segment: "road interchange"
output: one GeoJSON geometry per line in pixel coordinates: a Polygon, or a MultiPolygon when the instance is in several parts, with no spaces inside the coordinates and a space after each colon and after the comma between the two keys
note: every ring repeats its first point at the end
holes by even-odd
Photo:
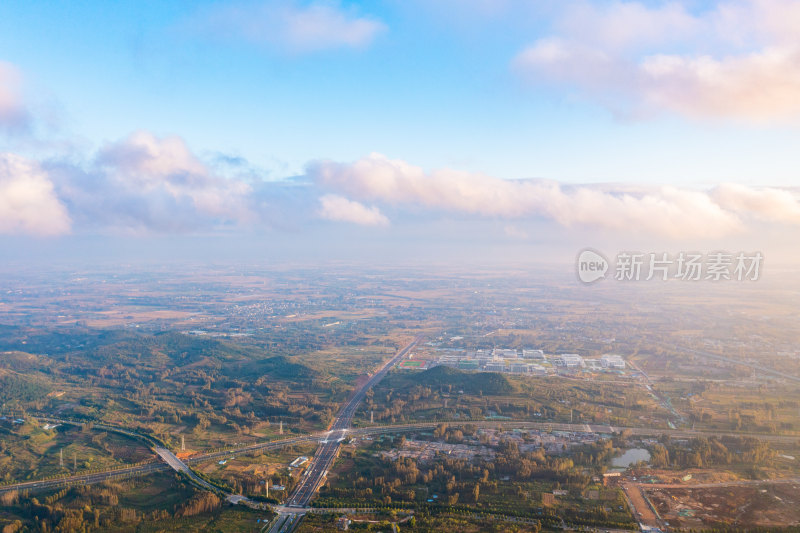
{"type": "MultiPolygon", "coordinates": [[[[324,481],[340,450],[341,444],[348,436],[359,437],[388,433],[396,433],[432,428],[440,424],[461,425],[471,424],[481,427],[508,427],[579,433],[592,433],[609,434],[626,431],[633,435],[666,435],[677,438],[689,438],[713,436],[748,436],[766,440],[796,442],[797,436],[713,432],[700,430],[613,427],[606,425],[545,422],[467,420],[437,421],[356,428],[351,428],[353,417],[368,390],[379,382],[421,340],[418,336],[391,358],[355,392],[337,414],[327,431],[242,446],[230,449],[195,455],[183,461],[155,439],[126,429],[95,423],[94,428],[113,431],[148,442],[163,463],[149,462],[107,471],[2,485],[0,493],[16,490],[25,491],[37,491],[54,489],[79,484],[99,483],[104,481],[173,470],[185,476],[196,486],[219,493],[225,492],[196,474],[189,465],[216,459],[276,449],[295,444],[319,442],[319,447],[300,480],[284,505],[271,507],[278,515],[269,526],[269,533],[287,533],[295,530],[308,510],[308,504],[324,481]]],[[[255,504],[244,496],[225,493],[226,498],[233,503],[255,504]]],[[[53,422],[75,424],[80,422],[43,417],[34,417],[53,422]]]]}

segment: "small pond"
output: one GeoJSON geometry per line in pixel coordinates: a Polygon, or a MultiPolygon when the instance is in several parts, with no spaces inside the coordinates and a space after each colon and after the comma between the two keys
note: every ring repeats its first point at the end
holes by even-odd
{"type": "Polygon", "coordinates": [[[612,466],[617,467],[625,468],[640,461],[650,461],[650,455],[648,450],[639,448],[632,448],[624,451],[622,455],[612,459],[612,466]]]}

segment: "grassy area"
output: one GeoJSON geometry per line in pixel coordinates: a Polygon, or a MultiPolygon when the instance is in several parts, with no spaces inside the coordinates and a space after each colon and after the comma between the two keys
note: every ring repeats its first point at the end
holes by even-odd
{"type": "Polygon", "coordinates": [[[373,410],[376,422],[393,423],[411,421],[496,418],[522,420],[609,424],[615,426],[637,426],[668,427],[669,412],[640,384],[633,382],[623,386],[615,382],[554,376],[538,377],[521,377],[485,372],[467,372],[445,367],[436,367],[425,371],[396,370],[389,374],[368,396],[363,408],[357,413],[356,424],[366,424],[373,410]]]}
{"type": "Polygon", "coordinates": [[[119,506],[125,508],[131,508],[143,513],[148,513],[162,509],[171,511],[191,497],[196,492],[193,488],[182,483],[175,482],[173,474],[159,474],[123,485],[128,490],[120,491],[118,498],[119,506]]]}
{"type": "Polygon", "coordinates": [[[354,383],[357,378],[370,370],[378,367],[380,363],[394,354],[396,350],[393,346],[378,345],[374,346],[363,346],[339,347],[297,355],[294,359],[306,365],[323,369],[326,374],[345,383],[354,383]]]}
{"type": "Polygon", "coordinates": [[[112,432],[94,430],[87,426],[83,427],[64,425],[53,427],[29,418],[22,425],[9,420],[0,421],[0,480],[7,482],[34,479],[100,469],[106,469],[136,463],[153,457],[152,452],[140,442],[112,432]]]}
{"type": "MultiPolygon", "coordinates": [[[[246,508],[236,507],[225,507],[218,511],[207,515],[176,519],[167,519],[152,523],[142,523],[128,531],[138,533],[172,533],[195,532],[199,531],[213,533],[250,533],[259,531],[265,521],[269,521],[271,517],[270,513],[252,511],[246,508]]],[[[109,529],[106,531],[126,531],[123,529],[109,529]]]]}
{"type": "Polygon", "coordinates": [[[3,495],[0,507],[0,526],[16,524],[24,531],[83,531],[131,532],[252,531],[257,527],[257,520],[268,520],[272,515],[265,511],[258,512],[242,507],[233,507],[210,493],[197,490],[173,473],[160,473],[149,476],[87,486],[81,486],[33,495],[10,493],[3,495]]]}
{"type": "Polygon", "coordinates": [[[239,493],[251,496],[266,496],[265,481],[269,480],[271,486],[277,485],[284,486],[285,490],[281,491],[271,490],[269,496],[281,501],[290,493],[302,473],[302,468],[296,469],[289,468],[289,464],[299,456],[311,457],[316,449],[316,444],[307,444],[288,447],[269,453],[260,453],[253,455],[245,455],[218,460],[203,462],[195,467],[198,471],[235,489],[239,493]]]}
{"type": "MultiPolygon", "coordinates": [[[[435,533],[445,531],[454,531],[466,533],[503,533],[507,532],[518,533],[536,533],[541,530],[540,522],[523,523],[518,520],[504,519],[489,517],[472,516],[441,511],[442,512],[416,512],[411,519],[406,520],[401,516],[391,512],[379,513],[372,515],[356,515],[348,528],[353,531],[390,531],[392,522],[396,524],[400,532],[435,533]]],[[[340,531],[337,527],[336,522],[341,515],[329,514],[310,514],[305,517],[298,530],[299,533],[318,533],[340,531]]]]}

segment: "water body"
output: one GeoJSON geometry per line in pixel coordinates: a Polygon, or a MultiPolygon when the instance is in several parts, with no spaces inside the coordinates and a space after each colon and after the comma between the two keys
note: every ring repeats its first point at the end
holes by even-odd
{"type": "Polygon", "coordinates": [[[650,455],[647,449],[634,448],[632,449],[625,450],[622,455],[612,459],[612,466],[625,468],[640,461],[650,461],[650,455]]]}

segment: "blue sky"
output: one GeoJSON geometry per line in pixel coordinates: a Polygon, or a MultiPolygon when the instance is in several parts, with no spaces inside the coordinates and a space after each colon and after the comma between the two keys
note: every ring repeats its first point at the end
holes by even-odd
{"type": "Polygon", "coordinates": [[[722,2],[529,2],[513,0],[447,0],[367,2],[256,0],[244,2],[5,2],[0,5],[0,100],[0,152],[15,156],[0,184],[53,189],[45,200],[63,207],[63,219],[52,224],[29,220],[31,211],[0,213],[0,231],[7,234],[68,235],[91,233],[195,232],[276,227],[265,211],[291,203],[285,223],[299,230],[326,222],[373,226],[399,239],[406,221],[461,219],[502,223],[514,236],[538,232],[543,220],[572,232],[579,239],[598,226],[617,237],[640,225],[644,234],[673,239],[698,236],[689,228],[680,231],[636,218],[652,211],[709,229],[706,239],[751,233],[757,223],[777,233],[796,232],[799,221],[800,67],[800,2],[784,0],[733,0],[722,2]],[[528,186],[503,192],[504,180],[545,179],[559,190],[528,186]],[[176,224],[157,210],[166,208],[187,215],[176,224]],[[490,210],[470,200],[480,194],[499,207],[490,210]],[[576,216],[562,217],[559,201],[575,207],[576,216]],[[374,184],[383,171],[391,173],[392,186],[374,184]],[[320,159],[338,167],[331,177],[320,159]],[[114,206],[115,213],[101,213],[102,202],[114,206]],[[148,161],[132,158],[144,151],[148,161]]]}

